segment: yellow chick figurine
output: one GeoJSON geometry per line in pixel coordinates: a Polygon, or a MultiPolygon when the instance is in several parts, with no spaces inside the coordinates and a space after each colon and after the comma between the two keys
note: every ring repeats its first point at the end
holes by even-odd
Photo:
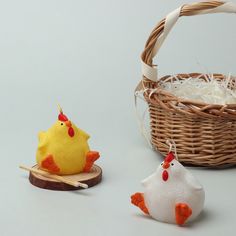
{"type": "Polygon", "coordinates": [[[50,128],[45,132],[39,132],[39,142],[36,157],[37,162],[40,168],[51,173],[62,175],[68,175],[77,174],[83,172],[89,172],[94,162],[100,157],[99,153],[95,151],[91,151],[87,142],[89,136],[87,133],[76,127],[76,125],[69,120],[66,115],[64,115],[62,110],[60,107],[60,113],[58,117],[58,121],[50,128]]]}

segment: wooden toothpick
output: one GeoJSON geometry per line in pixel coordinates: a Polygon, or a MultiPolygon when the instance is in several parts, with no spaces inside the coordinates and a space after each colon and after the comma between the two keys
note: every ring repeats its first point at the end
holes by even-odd
{"type": "Polygon", "coordinates": [[[32,172],[43,176],[48,178],[62,182],[75,187],[81,187],[86,189],[87,187],[88,189],[88,185],[80,182],[69,180],[61,176],[53,174],[51,174],[45,171],[38,169],[36,169],[28,167],[21,165],[18,167],[24,170],[32,172]]]}

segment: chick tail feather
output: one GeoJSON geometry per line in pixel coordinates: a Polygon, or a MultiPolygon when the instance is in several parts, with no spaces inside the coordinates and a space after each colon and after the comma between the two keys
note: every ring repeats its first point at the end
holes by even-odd
{"type": "Polygon", "coordinates": [[[149,215],[149,212],[145,204],[143,193],[138,193],[140,192],[133,194],[131,197],[131,203],[136,206],[140,208],[145,214],[149,215]]]}
{"type": "Polygon", "coordinates": [[[91,169],[94,163],[98,158],[99,160],[100,155],[99,152],[95,151],[89,151],[86,155],[86,162],[85,166],[83,170],[83,172],[90,172],[91,169]]]}

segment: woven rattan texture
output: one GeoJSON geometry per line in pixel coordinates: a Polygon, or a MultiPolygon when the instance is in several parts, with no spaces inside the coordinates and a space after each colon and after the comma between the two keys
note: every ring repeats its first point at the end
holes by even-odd
{"type": "MultiPolygon", "coordinates": [[[[165,155],[168,152],[169,148],[166,144],[166,140],[174,140],[177,150],[179,160],[183,163],[192,165],[214,167],[219,166],[232,165],[236,165],[236,105],[230,105],[226,106],[206,104],[201,102],[187,100],[176,97],[158,88],[158,82],[155,90],[153,89],[146,90],[144,96],[149,105],[151,132],[152,143],[155,149],[157,149],[165,155]]],[[[182,79],[190,77],[199,76],[201,75],[195,73],[190,75],[186,74],[179,75],[182,79]]],[[[225,78],[220,75],[214,77],[219,80],[225,78]]],[[[168,80],[169,76],[167,76],[160,80],[168,80]]]]}

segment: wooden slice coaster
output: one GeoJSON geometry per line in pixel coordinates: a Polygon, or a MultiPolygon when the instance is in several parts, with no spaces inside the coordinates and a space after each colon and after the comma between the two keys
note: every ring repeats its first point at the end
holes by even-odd
{"type": "MultiPolygon", "coordinates": [[[[55,190],[65,191],[83,189],[80,187],[76,187],[48,178],[36,173],[30,172],[29,176],[29,180],[31,184],[40,188],[46,189],[55,190]]],[[[99,166],[95,165],[94,164],[89,173],[83,173],[72,175],[65,175],[62,177],[69,180],[78,181],[88,185],[88,187],[91,187],[101,182],[102,176],[102,170],[99,166]]],[[[38,165],[36,165],[31,168],[35,169],[39,169],[38,165]]]]}

